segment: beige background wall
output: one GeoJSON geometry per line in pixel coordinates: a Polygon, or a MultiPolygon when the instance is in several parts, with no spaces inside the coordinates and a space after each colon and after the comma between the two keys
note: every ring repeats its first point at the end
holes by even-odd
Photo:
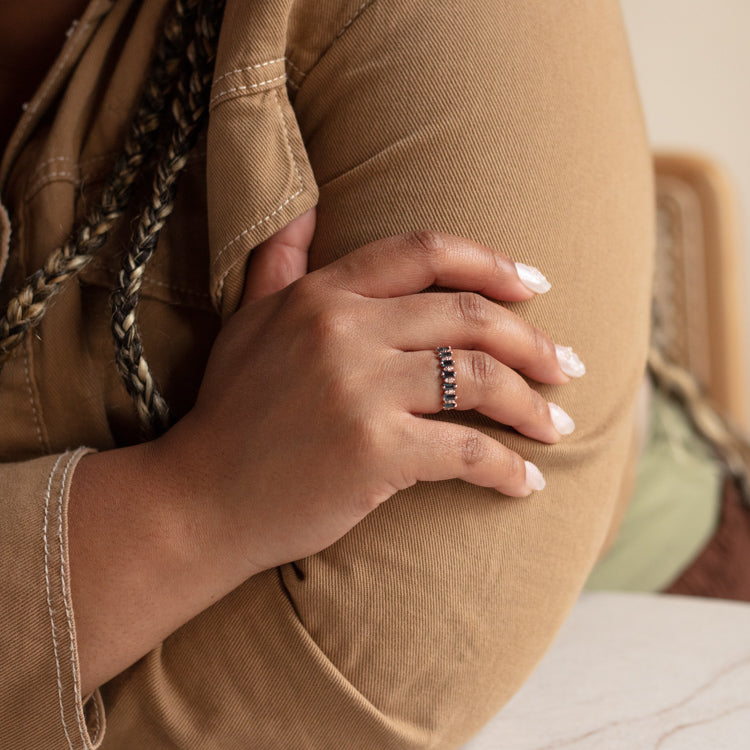
{"type": "MultiPolygon", "coordinates": [[[[696,150],[713,156],[732,174],[739,194],[741,231],[744,259],[744,290],[750,290],[750,130],[750,0],[621,0],[629,35],[651,140],[655,148],[696,150]]],[[[746,303],[745,318],[746,340],[745,345],[746,361],[750,363],[750,305],[746,303]]]]}

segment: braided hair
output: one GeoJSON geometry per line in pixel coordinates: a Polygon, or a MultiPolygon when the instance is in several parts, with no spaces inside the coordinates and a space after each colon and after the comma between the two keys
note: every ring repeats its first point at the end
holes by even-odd
{"type": "Polygon", "coordinates": [[[160,232],[173,209],[178,178],[206,120],[216,47],[225,0],[176,0],[164,24],[153,62],[123,148],[108,177],[98,203],[66,242],[49,255],[41,268],[31,275],[9,302],[0,320],[0,368],[33,327],[39,325],[53,297],[94,258],[130,205],[137,183],[149,177],[143,171],[154,162],[151,193],[141,211],[129,249],[122,261],[117,287],[112,296],[112,331],[116,346],[116,363],[122,379],[135,404],[140,423],[148,436],[160,435],[169,425],[169,410],[155,383],[144,355],[142,342],[136,323],[136,312],[144,271],[155,250],[160,232]]]}

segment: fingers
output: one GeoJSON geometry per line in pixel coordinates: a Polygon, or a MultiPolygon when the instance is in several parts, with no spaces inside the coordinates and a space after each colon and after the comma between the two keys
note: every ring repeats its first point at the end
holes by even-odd
{"type": "Polygon", "coordinates": [[[495,440],[473,429],[449,423],[412,418],[411,423],[407,423],[407,431],[412,438],[409,458],[414,474],[413,479],[420,481],[438,481],[457,478],[479,486],[491,487],[511,497],[525,497],[535,490],[542,490],[545,485],[544,478],[537,467],[495,440]]]}
{"type": "Polygon", "coordinates": [[[552,384],[568,383],[570,374],[577,376],[584,373],[571,368],[568,358],[576,356],[569,353],[566,360],[559,354],[556,345],[547,334],[498,304],[479,295],[468,292],[410,295],[391,300],[376,301],[380,308],[377,317],[383,329],[389,332],[388,339],[393,346],[404,351],[433,350],[435,346],[448,343],[455,348],[483,350],[502,363],[537,381],[552,384]]]}
{"type": "Polygon", "coordinates": [[[307,273],[308,251],[313,237],[316,219],[316,209],[312,208],[292,221],[256,248],[251,254],[248,265],[243,303],[260,299],[279,291],[307,273]]]}
{"type": "Polygon", "coordinates": [[[432,285],[475,291],[495,299],[509,301],[529,300],[534,294],[549,289],[549,284],[538,270],[522,264],[518,266],[502,253],[466,239],[450,235],[424,230],[387,238],[362,247],[320,271],[326,274],[338,285],[363,296],[385,298],[417,293],[432,285]]]}
{"type": "MultiPolygon", "coordinates": [[[[575,426],[572,420],[559,406],[551,405],[519,375],[484,352],[453,349],[457,409],[464,410],[474,409],[502,424],[510,426],[530,438],[548,443],[557,443],[564,434],[570,434],[575,426]]],[[[398,396],[400,406],[415,413],[436,413],[442,409],[442,385],[438,360],[433,352],[409,352],[397,356],[395,366],[397,370],[393,378],[399,385],[393,390],[398,396]]]]}
{"type": "Polygon", "coordinates": [[[585,373],[585,368],[572,350],[556,345],[545,333],[486,298],[510,301],[525,300],[550,289],[549,283],[537,269],[512,261],[501,253],[474,242],[450,235],[429,231],[420,231],[376,241],[361,248],[318,272],[321,280],[365,297],[376,298],[383,303],[380,316],[383,338],[402,350],[432,349],[435,345],[450,343],[454,346],[483,349],[507,365],[540,382],[560,384],[585,373]],[[434,284],[464,290],[458,293],[421,295],[417,293],[434,284]]]}

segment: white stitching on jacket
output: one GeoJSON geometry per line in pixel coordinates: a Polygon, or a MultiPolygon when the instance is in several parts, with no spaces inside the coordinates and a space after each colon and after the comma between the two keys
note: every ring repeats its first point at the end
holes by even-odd
{"type": "Polygon", "coordinates": [[[99,736],[101,728],[100,720],[99,705],[99,701],[94,696],[93,701],[95,724],[94,735],[95,741],[99,739],[99,736]]]}
{"type": "Polygon", "coordinates": [[[268,80],[253,84],[239,86],[224,90],[212,97],[209,103],[209,106],[213,105],[217,100],[223,97],[236,92],[259,88],[259,87],[277,82],[286,79],[286,73],[268,80]]]}
{"type": "MultiPolygon", "coordinates": [[[[225,251],[233,244],[253,230],[277,214],[287,205],[304,191],[304,186],[301,174],[292,150],[290,140],[288,129],[277,91],[274,91],[275,100],[284,129],[287,152],[289,156],[300,186],[299,190],[287,198],[279,207],[252,226],[244,230],[224,246],[217,255],[213,263],[214,267],[217,263],[225,251]]],[[[225,279],[228,274],[237,261],[234,262],[225,270],[220,279],[217,286],[217,297],[221,296],[225,279]]]]}
{"type": "Polygon", "coordinates": [[[31,185],[25,191],[27,200],[40,188],[44,186],[52,178],[62,176],[76,178],[85,167],[98,162],[111,161],[119,152],[112,151],[96,156],[86,158],[79,161],[75,158],[70,156],[61,156],[50,158],[38,165],[32,175],[27,181],[27,185],[31,185]],[[74,172],[56,172],[44,173],[44,168],[57,161],[64,162],[69,162],[78,171],[74,172]]]}
{"type": "MultiPolygon", "coordinates": [[[[215,263],[219,258],[231,245],[268,220],[279,213],[282,209],[303,191],[299,190],[288,198],[276,209],[260,220],[255,224],[247,228],[226,244],[217,256],[215,263]]],[[[222,276],[221,282],[223,286],[223,281],[228,272],[231,268],[231,265],[222,276]]]]}
{"type": "Polygon", "coordinates": [[[344,25],[339,31],[336,35],[336,39],[343,35],[348,28],[366,9],[370,5],[376,0],[364,0],[357,10],[353,15],[344,25]]]}
{"type": "MultiPolygon", "coordinates": [[[[354,13],[333,37],[333,41],[338,40],[366,9],[376,1],[374,0],[365,0],[354,13]]],[[[286,63],[292,71],[296,73],[296,77],[300,80],[296,81],[291,78],[287,81],[288,86],[297,91],[310,71],[305,71],[295,64],[290,58],[286,58],[286,63]]]]}
{"type": "Polygon", "coordinates": [[[300,68],[290,59],[286,57],[286,64],[294,71],[299,74],[300,79],[306,78],[307,73],[300,68]]]}
{"type": "Polygon", "coordinates": [[[86,450],[79,448],[71,457],[65,466],[58,498],[58,542],[60,554],[60,563],[61,585],[69,639],[70,657],[75,699],[76,719],[82,741],[85,748],[88,744],[88,732],[85,726],[85,720],[83,716],[82,699],[80,689],[80,677],[76,666],[75,641],[73,635],[73,623],[66,582],[65,552],[63,542],[63,516],[62,509],[65,490],[65,485],[70,467],[79,456],[86,450]]]}
{"type": "Polygon", "coordinates": [[[242,68],[229,71],[215,78],[212,85],[216,85],[221,80],[229,76],[269,66],[270,65],[281,62],[286,61],[286,57],[281,57],[276,59],[252,65],[242,68]]]}
{"type": "Polygon", "coordinates": [[[68,732],[64,714],[64,707],[62,693],[61,672],[58,651],[54,613],[51,600],[51,584],[49,568],[49,548],[47,535],[49,515],[49,503],[53,478],[61,461],[66,454],[61,454],[55,463],[49,477],[45,495],[43,538],[44,548],[45,574],[47,600],[56,667],[59,705],[62,725],[70,750],[73,750],[73,745],[68,732]]]}
{"type": "Polygon", "coordinates": [[[292,150],[289,133],[285,117],[279,100],[278,91],[274,91],[274,96],[276,104],[284,129],[287,152],[289,156],[300,186],[300,190],[294,195],[298,195],[304,188],[301,174],[292,150]]]}
{"type": "Polygon", "coordinates": [[[70,182],[75,185],[80,182],[80,172],[77,168],[76,171],[55,171],[44,174],[26,191],[27,195],[26,200],[30,200],[36,193],[41,188],[54,181],[58,181],[58,178],[70,178],[70,182]]]}

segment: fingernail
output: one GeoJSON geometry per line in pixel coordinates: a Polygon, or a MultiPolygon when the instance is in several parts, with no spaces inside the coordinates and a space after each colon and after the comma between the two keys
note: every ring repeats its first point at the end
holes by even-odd
{"type": "Polygon", "coordinates": [[[525,461],[526,473],[526,484],[529,489],[537,491],[544,489],[546,482],[542,474],[537,466],[529,461],[525,461]]]}
{"type": "Polygon", "coordinates": [[[572,418],[559,406],[551,402],[548,402],[549,409],[552,421],[558,432],[562,435],[570,435],[575,429],[575,424],[572,418]]]}
{"type": "Polygon", "coordinates": [[[518,275],[522,283],[530,290],[536,293],[544,293],[550,290],[551,284],[541,272],[537,268],[516,262],[515,265],[518,275]]]}
{"type": "Polygon", "coordinates": [[[577,378],[583,376],[586,372],[586,367],[580,359],[575,353],[571,347],[556,345],[556,353],[559,364],[563,372],[568,376],[577,378]]]}

